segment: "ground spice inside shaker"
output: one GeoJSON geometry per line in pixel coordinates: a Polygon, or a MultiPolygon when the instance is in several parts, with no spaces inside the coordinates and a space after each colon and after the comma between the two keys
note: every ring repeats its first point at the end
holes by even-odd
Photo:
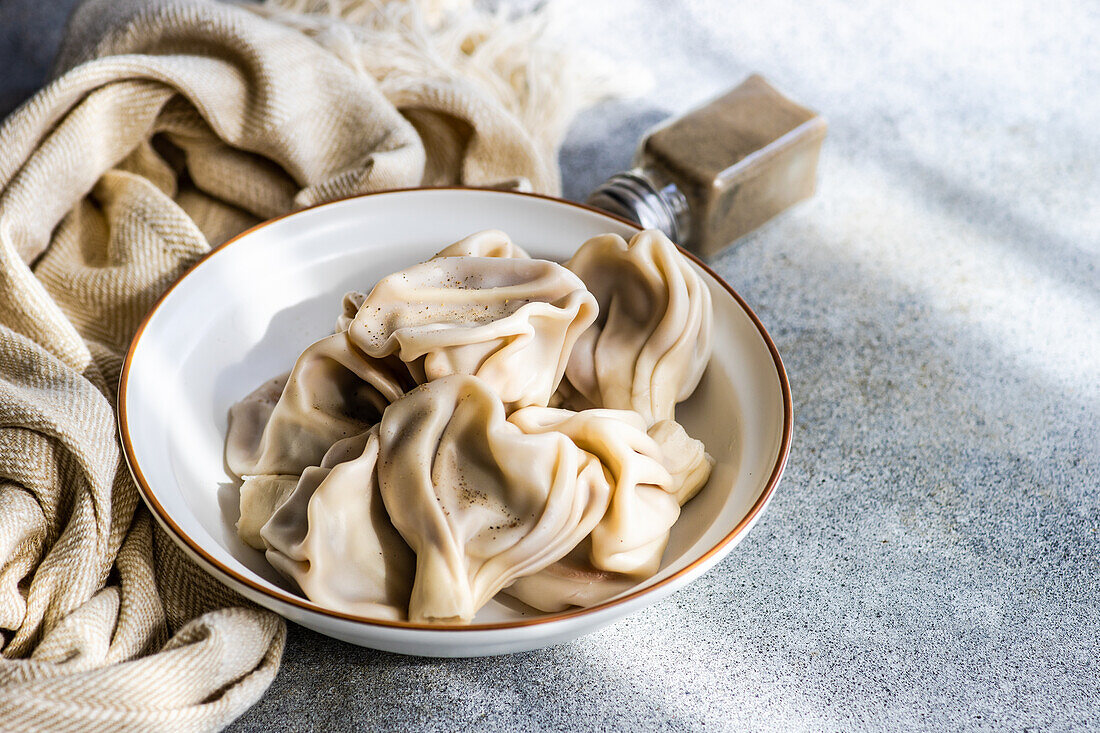
{"type": "Polygon", "coordinates": [[[663,229],[674,241],[703,256],[711,255],[814,192],[818,157],[827,123],[812,111],[784,97],[762,77],[755,74],[719,98],[655,128],[642,141],[636,153],[632,170],[614,175],[592,193],[589,203],[650,227],[663,229]]]}

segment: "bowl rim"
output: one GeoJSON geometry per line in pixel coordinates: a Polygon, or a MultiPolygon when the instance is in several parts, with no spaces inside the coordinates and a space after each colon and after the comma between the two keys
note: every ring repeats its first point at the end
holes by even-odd
{"type": "Polygon", "coordinates": [[[730,294],[750,319],[770,352],[780,384],[783,406],[782,436],[777,457],[763,489],[744,517],[716,544],[683,568],[654,584],[590,607],[573,609],[513,621],[475,624],[432,624],[379,619],[333,610],[294,594],[279,595],[216,559],[182,528],[163,507],[143,473],[134,451],[129,429],[127,392],[133,360],[147,327],[159,309],[181,283],[203,264],[241,239],[265,227],[292,216],[330,205],[363,198],[418,192],[465,191],[539,199],[599,214],[642,231],[637,223],[595,207],[544,194],[471,186],[441,186],[437,187],[408,187],[346,196],[295,210],[256,224],[208,251],[188,268],[162,292],[141,321],[133,336],[121,369],[118,390],[118,426],[125,458],[140,495],[151,512],[177,543],[182,545],[216,572],[211,575],[225,583],[216,573],[222,573],[232,580],[279,603],[287,603],[306,611],[341,620],[385,628],[430,631],[485,631],[522,628],[568,620],[599,613],[634,600],[668,585],[690,573],[726,548],[748,529],[766,505],[779,482],[788,459],[793,430],[793,405],[788,376],[777,348],[758,317],[741,296],[720,276],[698,257],[678,246],[681,253],[696,264],[730,294]]]}

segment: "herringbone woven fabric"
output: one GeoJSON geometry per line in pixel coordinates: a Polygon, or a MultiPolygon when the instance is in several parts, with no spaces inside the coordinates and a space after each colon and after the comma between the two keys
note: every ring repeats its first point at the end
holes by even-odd
{"type": "Polygon", "coordinates": [[[209,248],[263,218],[333,198],[387,188],[446,182],[487,185],[521,177],[543,192],[556,188],[555,139],[531,134],[505,102],[430,61],[421,74],[387,68],[382,89],[374,78],[391,57],[373,59],[371,37],[399,46],[410,27],[384,29],[385,22],[407,23],[408,15],[363,26],[350,39],[333,34],[334,23],[302,25],[278,9],[263,12],[202,0],[89,0],[70,21],[55,80],[0,125],[0,633],[0,729],[206,730],[222,727],[261,697],[277,670],[285,639],[285,624],[273,614],[250,606],[192,565],[152,521],[140,501],[120,453],[114,409],[121,361],[133,332],[158,294],[209,248]]]}

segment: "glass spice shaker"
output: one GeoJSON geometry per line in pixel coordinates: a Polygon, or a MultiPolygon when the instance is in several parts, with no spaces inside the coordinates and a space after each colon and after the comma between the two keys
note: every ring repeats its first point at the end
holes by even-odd
{"type": "Polygon", "coordinates": [[[827,126],[822,117],[785,97],[759,75],[752,75],[738,86],[714,100],[656,127],[640,142],[631,170],[615,174],[592,192],[587,203],[651,228],[663,230],[672,240],[701,256],[710,256],[795,203],[814,194],[817,162],[827,126]]]}

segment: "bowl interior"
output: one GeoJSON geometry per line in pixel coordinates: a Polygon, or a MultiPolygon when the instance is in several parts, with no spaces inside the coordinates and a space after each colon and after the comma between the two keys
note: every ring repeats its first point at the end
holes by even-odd
{"type": "MultiPolygon", "coordinates": [[[[125,438],[161,521],[179,543],[203,556],[217,570],[228,570],[270,598],[305,600],[255,551],[238,540],[234,525],[239,513],[237,484],[224,467],[223,448],[229,407],[264,381],[288,370],[305,346],[330,332],[346,290],[368,290],[380,277],[424,259],[451,242],[483,228],[501,228],[533,256],[562,261],[590,236],[612,231],[628,238],[637,230],[625,222],[566,202],[500,192],[465,190],[423,190],[380,194],[331,203],[260,226],[207,257],[163,298],[136,339],[124,385],[125,438]]],[[[678,408],[677,417],[691,435],[702,440],[717,462],[708,486],[686,506],[672,533],[660,572],[641,587],[658,582],[688,567],[719,545],[748,514],[768,484],[779,459],[784,434],[784,394],[778,366],[759,328],[741,305],[713,275],[699,268],[710,288],[715,308],[715,351],[697,393],[678,408]]],[[[479,614],[474,623],[499,623],[539,614],[514,602],[491,601],[479,614]]]]}

